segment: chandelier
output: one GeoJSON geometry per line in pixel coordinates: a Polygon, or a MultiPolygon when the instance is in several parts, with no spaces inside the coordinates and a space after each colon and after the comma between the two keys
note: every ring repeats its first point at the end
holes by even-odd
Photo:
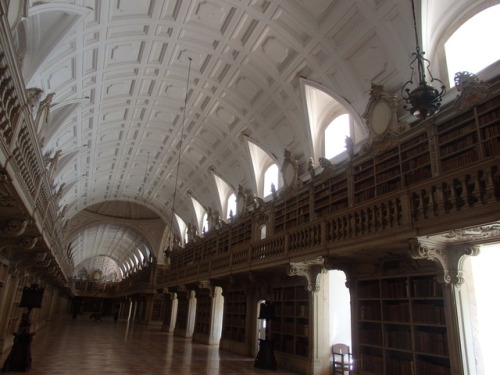
{"type": "Polygon", "coordinates": [[[410,64],[411,74],[410,80],[405,83],[401,90],[401,97],[406,101],[405,109],[409,110],[412,115],[418,118],[423,119],[433,115],[438,112],[441,104],[442,98],[446,91],[445,86],[441,80],[433,77],[429,69],[430,61],[424,57],[425,52],[421,51],[420,49],[415,12],[414,1],[412,0],[412,11],[416,44],[416,51],[411,55],[414,57],[410,64]],[[430,83],[437,82],[441,84],[438,90],[426,81],[426,72],[430,78],[430,83]],[[418,85],[412,89],[415,77],[418,79],[418,85]]]}

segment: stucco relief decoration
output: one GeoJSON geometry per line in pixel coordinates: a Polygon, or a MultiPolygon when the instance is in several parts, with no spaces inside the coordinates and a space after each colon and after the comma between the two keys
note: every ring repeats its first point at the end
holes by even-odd
{"type": "Polygon", "coordinates": [[[4,192],[0,192],[0,207],[7,208],[9,208],[14,207],[15,200],[8,194],[4,192]]]}
{"type": "Polygon", "coordinates": [[[396,114],[398,106],[398,102],[396,97],[384,91],[381,85],[372,84],[369,101],[365,111],[362,116],[366,121],[370,134],[369,140],[362,146],[361,153],[367,153],[369,152],[378,153],[382,152],[393,144],[393,138],[398,135],[409,129],[408,124],[399,122],[396,114]]]}
{"type": "Polygon", "coordinates": [[[488,96],[489,92],[489,88],[486,84],[479,80],[475,74],[465,71],[456,73],[454,79],[456,88],[459,94],[457,99],[455,103],[454,102],[454,107],[458,109],[464,109],[474,105],[480,102],[488,96]]]}
{"type": "Polygon", "coordinates": [[[22,238],[19,243],[20,247],[25,250],[31,250],[34,248],[40,237],[38,236],[26,236],[22,238]]]}
{"type": "Polygon", "coordinates": [[[493,225],[480,226],[476,227],[464,228],[451,231],[442,236],[448,239],[454,239],[462,241],[475,241],[488,239],[489,240],[496,239],[500,239],[500,224],[491,224],[493,225]]]}
{"type": "Polygon", "coordinates": [[[290,151],[285,149],[284,154],[284,160],[283,164],[281,168],[281,172],[284,184],[285,190],[289,190],[298,188],[300,186],[300,182],[298,176],[298,170],[299,164],[297,160],[292,159],[290,151]]]}
{"type": "Polygon", "coordinates": [[[43,262],[47,256],[47,252],[37,252],[34,257],[35,261],[38,262],[43,262]]]}
{"type": "Polygon", "coordinates": [[[324,267],[324,258],[320,257],[315,259],[301,262],[294,263],[290,263],[287,270],[287,276],[301,276],[307,278],[307,290],[311,292],[318,292],[320,289],[320,282],[318,278],[321,273],[325,273],[326,271],[324,267]]]}
{"type": "Polygon", "coordinates": [[[434,261],[440,264],[443,270],[442,281],[447,284],[452,284],[459,288],[463,284],[464,280],[462,267],[465,256],[474,256],[479,254],[479,247],[471,245],[442,245],[426,243],[418,239],[412,239],[408,240],[410,256],[414,259],[425,259],[434,261]]]}
{"type": "Polygon", "coordinates": [[[2,228],[0,228],[0,235],[6,237],[12,238],[13,237],[18,237],[22,235],[25,231],[28,225],[31,221],[32,220],[26,219],[11,219],[13,220],[9,220],[7,224],[2,228]]]}

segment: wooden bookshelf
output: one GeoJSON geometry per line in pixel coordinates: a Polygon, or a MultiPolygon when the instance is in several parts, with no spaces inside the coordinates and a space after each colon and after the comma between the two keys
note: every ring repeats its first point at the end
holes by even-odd
{"type": "Polygon", "coordinates": [[[232,227],[230,243],[232,246],[251,241],[252,237],[252,221],[251,217],[247,217],[242,220],[238,221],[238,223],[232,227]]]}
{"type": "Polygon", "coordinates": [[[194,332],[204,335],[208,335],[210,333],[210,329],[212,306],[212,298],[209,293],[209,289],[200,289],[197,293],[196,297],[197,301],[196,310],[195,327],[194,332]]]}
{"type": "Polygon", "coordinates": [[[358,361],[358,370],[360,374],[381,374],[436,375],[451,374],[450,361],[448,354],[448,340],[442,287],[437,283],[435,275],[427,274],[415,276],[399,276],[361,280],[356,281],[356,320],[355,325],[358,337],[357,351],[358,361]]]}
{"type": "Polygon", "coordinates": [[[309,294],[303,285],[297,285],[278,288],[274,288],[273,301],[275,308],[276,319],[271,321],[271,339],[274,340],[275,350],[298,356],[309,357],[309,309],[310,303],[309,294]]]}
{"type": "Polygon", "coordinates": [[[246,292],[242,291],[229,291],[224,293],[224,311],[222,333],[222,337],[225,339],[241,342],[245,342],[246,330],[247,302],[246,292]]]}
{"type": "Polygon", "coordinates": [[[404,182],[405,186],[410,186],[430,178],[432,177],[431,160],[429,146],[428,135],[426,131],[424,131],[408,140],[400,143],[401,167],[404,178],[404,182]]]}
{"type": "Polygon", "coordinates": [[[165,312],[165,300],[162,295],[160,300],[160,298],[154,298],[153,301],[152,311],[151,316],[151,320],[156,322],[160,321],[162,323],[165,312]]]}
{"type": "Polygon", "coordinates": [[[478,135],[476,121],[474,114],[474,110],[471,109],[452,119],[436,126],[438,147],[441,166],[441,171],[444,173],[460,168],[464,165],[478,160],[480,154],[478,147],[478,135]]]}
{"type": "Polygon", "coordinates": [[[230,229],[228,228],[224,228],[224,230],[219,231],[218,234],[218,244],[217,242],[218,253],[224,253],[229,251],[229,247],[230,241],[229,239],[230,235],[230,229]]]}
{"type": "Polygon", "coordinates": [[[480,131],[480,138],[484,157],[488,157],[497,156],[500,152],[500,98],[496,97],[480,105],[475,108],[477,121],[480,131]]]}
{"type": "Polygon", "coordinates": [[[7,331],[7,336],[11,335],[17,332],[22,316],[24,309],[19,307],[23,291],[23,288],[29,284],[28,279],[24,277],[20,279],[16,288],[12,304],[14,305],[12,309],[8,320],[7,331]]]}
{"type": "Polygon", "coordinates": [[[274,229],[275,233],[288,229],[307,222],[310,220],[310,199],[309,188],[305,189],[302,189],[298,191],[291,196],[278,203],[275,210],[274,229]]]}
{"type": "Polygon", "coordinates": [[[348,182],[347,172],[345,169],[329,178],[317,183],[313,186],[313,190],[314,212],[316,217],[321,217],[342,209],[349,207],[348,182]]]}
{"type": "Polygon", "coordinates": [[[187,330],[187,325],[189,309],[189,297],[188,299],[189,294],[185,292],[179,292],[178,295],[178,304],[176,324],[176,329],[182,330],[185,331],[187,330]]]}

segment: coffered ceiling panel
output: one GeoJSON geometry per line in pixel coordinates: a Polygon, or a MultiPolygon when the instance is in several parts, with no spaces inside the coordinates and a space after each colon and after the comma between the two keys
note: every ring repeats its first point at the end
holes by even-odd
{"type": "MultiPolygon", "coordinates": [[[[174,189],[178,189],[175,211],[187,223],[197,222],[189,193],[204,207],[221,212],[214,172],[236,190],[240,184],[249,194],[255,191],[252,166],[246,143],[247,136],[282,163],[285,148],[303,161],[312,156],[300,78],[305,78],[344,98],[360,116],[364,111],[372,82],[385,85],[386,90],[399,91],[398,85],[407,79],[405,74],[413,43],[410,2],[395,0],[111,0],[57,0],[41,2],[30,0],[29,16],[23,23],[26,50],[23,71],[28,87],[40,87],[47,94],[54,93],[51,117],[40,132],[46,156],[61,155],[53,174],[55,188],[62,186],[63,193],[59,205],[66,208],[63,219],[72,232],[72,258],[75,267],[93,257],[110,257],[118,264],[125,261],[131,248],[147,240],[155,257],[161,258],[161,238],[169,229],[174,189]],[[107,211],[102,224],[87,229],[82,218],[91,205],[120,202],[109,210],[121,211],[118,207],[134,202],[154,213],[164,226],[153,235],[138,234],[128,227],[106,222],[106,217],[118,216],[107,211]],[[180,159],[178,180],[177,163],[180,159]]],[[[300,166],[305,171],[307,162],[300,166]]]]}

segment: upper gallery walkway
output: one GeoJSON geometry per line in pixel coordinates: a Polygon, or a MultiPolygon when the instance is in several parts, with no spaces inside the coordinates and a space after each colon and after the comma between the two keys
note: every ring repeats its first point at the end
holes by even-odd
{"type": "MultiPolygon", "coordinates": [[[[140,325],[123,321],[115,322],[111,317],[105,317],[99,322],[90,319],[87,313],[74,320],[69,316],[48,324],[35,335],[32,342],[32,367],[29,375],[87,375],[91,374],[110,375],[149,375],[171,374],[182,375],[231,375],[244,374],[267,375],[272,374],[293,375],[293,372],[265,370],[254,368],[254,358],[241,356],[220,350],[218,346],[211,346],[197,343],[188,339],[177,337],[170,333],[162,332],[160,327],[140,325]]],[[[2,359],[3,364],[9,352],[5,352],[2,359]]]]}

